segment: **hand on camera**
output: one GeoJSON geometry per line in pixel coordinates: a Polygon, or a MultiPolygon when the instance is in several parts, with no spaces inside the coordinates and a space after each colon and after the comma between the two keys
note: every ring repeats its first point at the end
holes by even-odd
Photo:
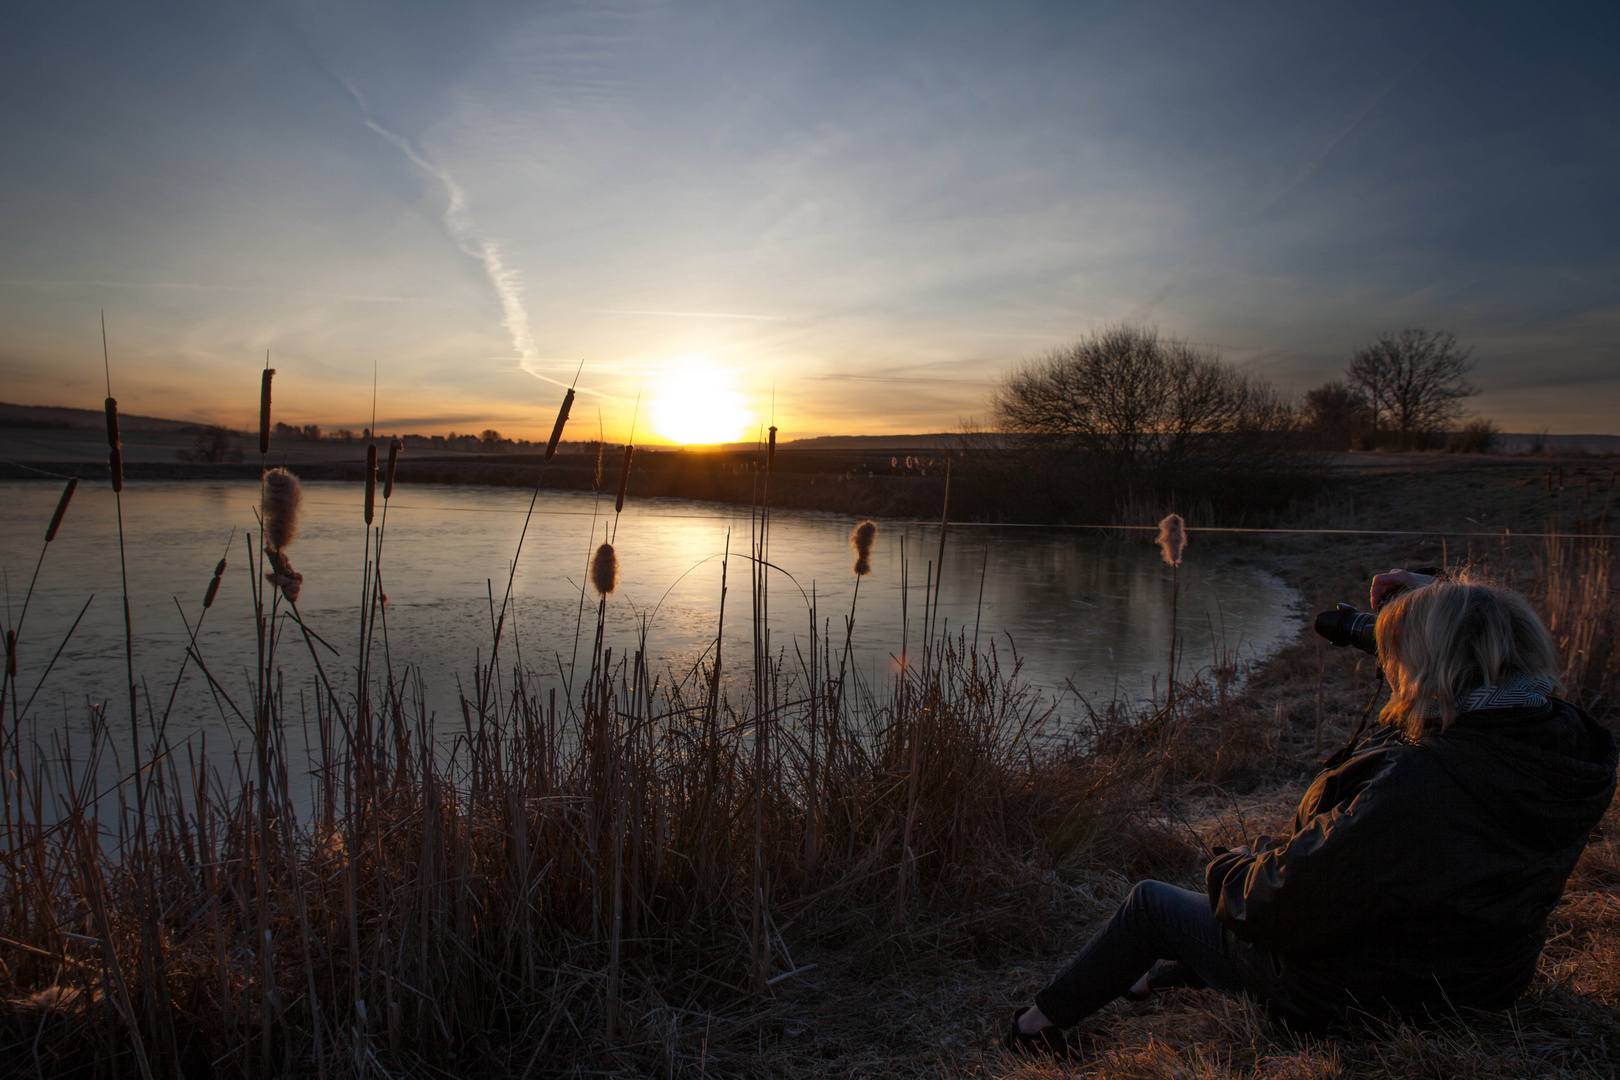
{"type": "Polygon", "coordinates": [[[1379,610],[1385,600],[1405,589],[1419,587],[1430,584],[1436,579],[1432,576],[1415,573],[1402,569],[1395,569],[1389,572],[1375,576],[1372,582],[1371,593],[1371,609],[1375,612],[1379,610]]]}

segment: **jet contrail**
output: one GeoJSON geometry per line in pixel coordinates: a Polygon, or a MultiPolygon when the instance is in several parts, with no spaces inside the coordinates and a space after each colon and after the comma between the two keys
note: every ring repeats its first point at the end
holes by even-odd
{"type": "Polygon", "coordinates": [[[1240,225],[1211,234],[1174,270],[1164,285],[1143,305],[1131,314],[1131,322],[1145,322],[1174,289],[1186,272],[1238,230],[1259,220],[1274,206],[1313,175],[1333,149],[1357,127],[1362,121],[1428,54],[1427,49],[1373,96],[1369,102],[1332,138],[1320,149],[1303,161],[1292,179],[1279,191],[1268,199],[1240,225]]]}
{"type": "MultiPolygon", "coordinates": [[[[369,114],[369,103],[347,79],[343,83],[357,104],[366,127],[396,146],[412,163],[437,180],[444,189],[447,199],[443,220],[447,233],[463,253],[481,263],[501,305],[503,326],[519,356],[520,369],[541,381],[565,387],[570,385],[539,372],[539,353],[534,340],[517,272],[506,265],[500,246],[496,241],[480,233],[471,216],[464,190],[447,170],[428,159],[406,139],[373,120],[369,114]]],[[[581,392],[607,398],[612,396],[581,388],[581,392]]]]}

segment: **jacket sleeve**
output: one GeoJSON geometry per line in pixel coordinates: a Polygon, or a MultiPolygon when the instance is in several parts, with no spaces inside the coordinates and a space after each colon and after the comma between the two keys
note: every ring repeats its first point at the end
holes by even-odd
{"type": "Polygon", "coordinates": [[[1371,921],[1386,917],[1399,892],[1398,879],[1410,869],[1402,867],[1401,831],[1406,814],[1401,790],[1411,781],[1403,775],[1401,754],[1382,749],[1358,755],[1337,769],[1319,776],[1308,791],[1296,817],[1297,830],[1281,844],[1257,854],[1223,853],[1206,867],[1206,887],[1214,914],[1240,939],[1279,951],[1330,953],[1348,948],[1371,921]]]}

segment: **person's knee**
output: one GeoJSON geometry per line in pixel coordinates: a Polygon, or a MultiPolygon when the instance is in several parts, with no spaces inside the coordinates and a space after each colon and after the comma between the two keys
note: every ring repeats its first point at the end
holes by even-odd
{"type": "Polygon", "coordinates": [[[1153,919],[1161,915],[1169,901],[1173,898],[1177,891],[1174,887],[1156,880],[1141,880],[1134,886],[1121,906],[1121,916],[1134,921],[1142,918],[1153,919]]]}

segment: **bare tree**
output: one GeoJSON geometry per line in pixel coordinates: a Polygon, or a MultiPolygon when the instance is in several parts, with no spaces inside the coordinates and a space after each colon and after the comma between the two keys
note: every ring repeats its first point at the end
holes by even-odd
{"type": "Polygon", "coordinates": [[[1307,391],[1304,401],[1303,419],[1316,444],[1327,450],[1343,450],[1353,447],[1373,426],[1372,404],[1363,390],[1340,380],[1334,380],[1307,391]]]}
{"type": "Polygon", "coordinates": [[[1465,379],[1474,366],[1471,348],[1459,348],[1455,335],[1448,331],[1432,332],[1419,328],[1407,328],[1398,334],[1382,333],[1373,344],[1357,350],[1347,369],[1348,382],[1364,392],[1372,405],[1374,429],[1390,428],[1402,446],[1412,447],[1462,416],[1462,402],[1479,391],[1465,379]]]}
{"type": "Polygon", "coordinates": [[[1224,365],[1214,353],[1173,338],[1161,339],[1154,329],[1120,326],[1109,328],[1011,371],[992,395],[990,406],[998,427],[1048,447],[1080,451],[1100,467],[1095,478],[1125,493],[1160,494],[1187,487],[1213,472],[1232,474],[1247,468],[1270,472],[1266,457],[1278,449],[1277,436],[1298,426],[1293,411],[1267,382],[1224,365]]]}

